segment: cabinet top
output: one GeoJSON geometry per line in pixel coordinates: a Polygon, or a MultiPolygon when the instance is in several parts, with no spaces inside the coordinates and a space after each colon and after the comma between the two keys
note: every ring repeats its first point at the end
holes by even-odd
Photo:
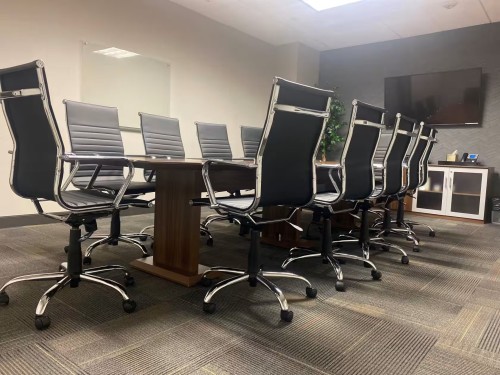
{"type": "Polygon", "coordinates": [[[481,165],[475,165],[471,163],[473,165],[443,165],[433,164],[429,164],[430,167],[436,167],[455,168],[465,168],[484,169],[493,170],[494,168],[481,165]]]}

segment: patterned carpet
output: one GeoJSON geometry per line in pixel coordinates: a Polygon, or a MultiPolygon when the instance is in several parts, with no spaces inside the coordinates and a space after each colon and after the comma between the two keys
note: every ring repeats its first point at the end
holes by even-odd
{"type": "MultiPolygon", "coordinates": [[[[410,250],[410,265],[401,265],[399,254],[392,252],[373,252],[373,260],[383,274],[381,281],[372,281],[369,269],[352,261],[343,265],[346,293],[336,292],[333,286],[334,272],[317,258],[290,265],[289,270],[305,275],[318,290],[318,299],[306,299],[304,284],[293,280],[275,280],[285,293],[295,316],[291,325],[279,320],[279,305],[273,295],[263,287],[249,288],[246,283],[228,288],[216,295],[217,312],[209,316],[201,311],[204,287],[185,288],[132,269],[137,284],[128,290],[139,306],[134,314],[124,314],[118,294],[98,286],[83,284],[77,289],[66,288],[51,301],[47,310],[53,322],[49,330],[37,331],[33,323],[34,311],[40,295],[50,286],[51,282],[19,283],[9,289],[10,305],[0,307],[0,374],[293,374],[327,374],[358,375],[405,374],[425,375],[454,374],[489,375],[500,374],[500,226],[475,224],[418,217],[434,227],[438,236],[430,239],[423,227],[419,232],[422,240],[421,253],[413,253],[408,243],[401,239],[392,240],[410,250]]],[[[66,225],[56,224],[0,229],[0,282],[25,273],[54,271],[64,258],[63,248],[69,235],[66,225]]],[[[249,240],[238,236],[238,227],[227,223],[213,224],[214,248],[202,247],[201,256],[203,264],[239,267],[245,264],[249,240]]],[[[127,244],[115,247],[100,247],[94,253],[92,266],[110,263],[126,264],[140,254],[127,244]]],[[[287,252],[282,249],[263,247],[266,269],[278,269],[287,252]]],[[[136,230],[152,222],[152,214],[123,217],[123,232],[136,230]]],[[[109,274],[111,278],[122,281],[120,275],[109,274]]],[[[100,227],[105,230],[106,220],[100,227]]]]}

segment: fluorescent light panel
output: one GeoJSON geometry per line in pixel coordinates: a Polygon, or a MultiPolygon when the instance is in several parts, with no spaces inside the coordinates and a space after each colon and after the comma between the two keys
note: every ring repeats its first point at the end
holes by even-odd
{"type": "Polygon", "coordinates": [[[305,3],[310,6],[314,9],[318,11],[322,11],[328,9],[345,5],[358,2],[363,0],[301,0],[305,3]]]}
{"type": "Polygon", "coordinates": [[[131,57],[139,55],[139,54],[124,50],[115,47],[111,47],[105,49],[93,51],[95,53],[96,53],[120,59],[123,58],[131,57]]]}

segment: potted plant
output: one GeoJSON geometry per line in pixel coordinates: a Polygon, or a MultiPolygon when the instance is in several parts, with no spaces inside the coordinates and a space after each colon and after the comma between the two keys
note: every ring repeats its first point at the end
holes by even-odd
{"type": "Polygon", "coordinates": [[[320,144],[320,155],[322,161],[326,161],[326,156],[328,152],[332,151],[335,145],[339,143],[344,141],[344,139],[339,133],[341,128],[345,126],[346,122],[344,121],[345,107],[339,96],[335,92],[331,99],[330,110],[330,116],[328,121],[326,124],[325,129],[322,140],[320,144]]]}

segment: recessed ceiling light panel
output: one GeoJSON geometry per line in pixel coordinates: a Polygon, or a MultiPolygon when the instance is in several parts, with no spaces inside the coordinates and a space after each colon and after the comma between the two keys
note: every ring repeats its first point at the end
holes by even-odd
{"type": "Polygon", "coordinates": [[[314,9],[318,11],[322,11],[328,9],[345,5],[362,1],[363,0],[301,0],[305,3],[310,6],[314,9]]]}
{"type": "Polygon", "coordinates": [[[92,52],[120,59],[123,58],[131,57],[139,55],[139,54],[128,51],[113,47],[108,48],[94,51],[92,52]]]}

